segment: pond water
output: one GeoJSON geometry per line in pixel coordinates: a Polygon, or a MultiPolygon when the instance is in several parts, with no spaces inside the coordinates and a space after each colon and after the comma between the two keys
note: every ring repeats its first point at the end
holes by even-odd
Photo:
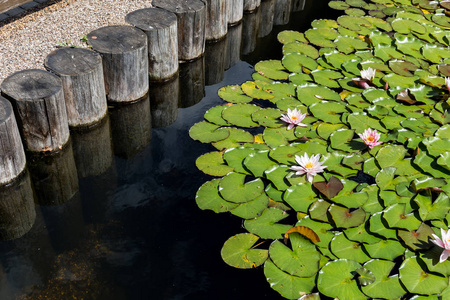
{"type": "Polygon", "coordinates": [[[0,242],[0,299],[283,299],[267,283],[261,268],[253,270],[240,270],[227,266],[220,257],[220,248],[230,236],[244,231],[239,219],[227,214],[218,215],[198,208],[194,199],[196,191],[209,177],[196,169],[194,160],[202,154],[214,150],[211,146],[193,141],[188,137],[188,130],[195,123],[202,120],[206,110],[222,102],[216,93],[220,87],[250,80],[254,64],[262,59],[281,58],[281,46],[276,39],[277,32],[287,29],[304,31],[309,28],[312,20],[320,18],[336,18],[338,13],[328,8],[327,1],[305,0],[303,10],[290,14],[290,23],[286,25],[274,25],[271,34],[261,38],[250,28],[260,27],[260,36],[271,27],[264,19],[260,25],[253,23],[258,14],[246,15],[243,23],[230,29],[229,39],[208,46],[204,59],[182,66],[179,79],[152,89],[151,101],[145,100],[130,106],[110,109],[110,118],[99,126],[87,132],[72,132],[71,145],[55,157],[33,160],[29,165],[29,171],[23,179],[2,194],[24,197],[28,207],[35,205],[36,216],[28,210],[28,220],[31,230],[22,237],[14,240],[0,242]],[[31,184],[34,188],[34,198],[29,188],[31,184]],[[224,68],[229,69],[224,73],[217,71],[224,68]],[[151,116],[155,127],[151,129],[151,116]]]}

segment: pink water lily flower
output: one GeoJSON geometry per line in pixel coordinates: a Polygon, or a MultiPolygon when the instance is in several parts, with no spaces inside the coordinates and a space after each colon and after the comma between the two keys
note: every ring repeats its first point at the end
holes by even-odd
{"type": "Polygon", "coordinates": [[[322,166],[323,162],[319,162],[320,156],[320,154],[310,156],[312,157],[310,158],[305,152],[304,156],[301,156],[295,155],[295,160],[299,166],[293,166],[289,169],[296,171],[295,175],[302,175],[306,173],[307,179],[309,182],[313,182],[313,177],[324,170],[328,166],[322,166]]]}
{"type": "Polygon", "coordinates": [[[450,92],[450,77],[446,77],[445,80],[445,84],[449,92],[450,92]]]}
{"type": "Polygon", "coordinates": [[[287,115],[282,114],[281,120],[289,124],[287,128],[287,131],[291,129],[295,126],[307,127],[308,125],[300,122],[308,115],[306,113],[302,114],[300,110],[295,109],[291,110],[288,107],[287,114],[287,115]]]}
{"type": "Polygon", "coordinates": [[[433,234],[432,235],[434,239],[431,240],[434,244],[444,249],[440,257],[440,263],[446,261],[450,253],[450,229],[446,232],[445,230],[441,228],[441,233],[442,239],[440,239],[437,235],[433,234]]]}
{"type": "Polygon", "coordinates": [[[366,70],[361,70],[360,72],[361,78],[353,78],[352,80],[357,86],[361,88],[366,89],[370,87],[375,87],[375,84],[374,86],[373,81],[375,78],[376,69],[370,68],[370,67],[366,70]]]}
{"type": "Polygon", "coordinates": [[[366,70],[361,70],[360,72],[361,78],[365,79],[371,82],[373,81],[375,77],[376,70],[370,67],[366,70]]]}
{"type": "Polygon", "coordinates": [[[373,130],[369,128],[370,129],[366,129],[362,134],[358,134],[359,136],[364,142],[367,145],[372,149],[372,148],[381,144],[383,143],[379,141],[380,137],[380,134],[375,130],[373,130]]]}

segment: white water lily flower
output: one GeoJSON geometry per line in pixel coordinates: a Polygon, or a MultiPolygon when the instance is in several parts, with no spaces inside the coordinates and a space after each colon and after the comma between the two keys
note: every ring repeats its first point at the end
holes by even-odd
{"type": "Polygon", "coordinates": [[[369,128],[370,129],[366,129],[362,134],[358,134],[359,136],[364,142],[367,145],[372,149],[372,148],[381,144],[383,143],[381,142],[379,142],[380,136],[380,134],[375,130],[373,130],[369,128]]]}
{"type": "Polygon", "coordinates": [[[291,110],[288,107],[287,114],[287,115],[282,114],[281,120],[289,124],[287,128],[287,130],[291,130],[294,126],[298,126],[305,127],[309,125],[300,122],[308,115],[306,113],[302,114],[300,110],[295,109],[291,110]]]}
{"type": "Polygon", "coordinates": [[[445,84],[449,92],[450,92],[450,77],[446,77],[445,80],[445,84]]]}
{"type": "Polygon", "coordinates": [[[361,70],[360,72],[361,78],[362,78],[371,82],[373,81],[375,77],[376,70],[370,67],[366,70],[361,70]]]}
{"type": "Polygon", "coordinates": [[[440,257],[440,261],[441,263],[447,260],[448,257],[450,253],[450,229],[446,232],[445,230],[441,228],[441,233],[442,239],[437,236],[438,235],[432,234],[432,235],[434,239],[431,240],[434,244],[444,249],[440,257]]]}
{"type": "Polygon", "coordinates": [[[312,183],[313,179],[313,177],[324,170],[328,166],[322,166],[323,162],[319,162],[320,156],[320,154],[310,156],[312,157],[310,158],[305,152],[304,156],[301,156],[295,155],[295,160],[298,164],[300,166],[292,166],[290,169],[296,172],[295,174],[298,175],[302,175],[306,173],[307,179],[308,181],[312,183]]]}

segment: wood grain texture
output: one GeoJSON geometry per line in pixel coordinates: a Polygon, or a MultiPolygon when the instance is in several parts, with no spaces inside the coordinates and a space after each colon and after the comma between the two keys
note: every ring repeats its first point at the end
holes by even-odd
{"type": "Polygon", "coordinates": [[[205,33],[206,11],[206,4],[200,0],[154,0],[152,3],[153,6],[175,13],[177,17],[178,31],[178,58],[180,62],[185,62],[193,60],[204,54],[205,48],[205,33]]]}
{"type": "Polygon", "coordinates": [[[227,21],[229,25],[234,25],[240,22],[241,22],[243,16],[244,6],[244,0],[227,0],[227,21]]]}
{"type": "Polygon", "coordinates": [[[16,178],[25,168],[26,160],[23,146],[11,103],[0,95],[0,184],[5,184],[16,178]]]}
{"type": "Polygon", "coordinates": [[[166,81],[175,75],[178,71],[178,34],[177,18],[174,13],[158,8],[145,8],[129,13],[125,18],[126,22],[140,29],[147,35],[148,45],[149,76],[151,81],[166,81]]]}
{"type": "Polygon", "coordinates": [[[275,8],[275,3],[276,5],[277,0],[263,0],[260,7],[261,13],[261,20],[258,36],[260,38],[264,37],[268,35],[269,35],[273,28],[273,24],[275,8]]]}
{"type": "Polygon", "coordinates": [[[147,35],[137,28],[130,26],[117,25],[115,26],[108,26],[97,29],[91,32],[87,35],[88,41],[95,51],[99,52],[102,57],[107,100],[111,102],[131,102],[141,98],[147,94],[149,85],[148,66],[148,50],[147,35]]]}
{"type": "Polygon", "coordinates": [[[212,41],[222,39],[227,33],[228,24],[227,19],[228,19],[227,12],[227,5],[226,0],[203,0],[206,4],[206,15],[205,32],[205,36],[206,40],[212,41]]]}
{"type": "Polygon", "coordinates": [[[260,5],[261,4],[261,0],[244,0],[244,12],[254,12],[260,5]]]}
{"type": "Polygon", "coordinates": [[[47,70],[56,74],[61,78],[63,87],[68,121],[70,127],[89,126],[98,122],[105,117],[107,110],[107,106],[103,73],[103,69],[101,56],[96,52],[81,48],[61,48],[50,53],[45,59],[44,64],[47,70]]]}
{"type": "Polygon", "coordinates": [[[2,13],[19,6],[24,4],[28,2],[30,2],[30,0],[0,0],[0,13],[2,13]]]}
{"type": "Polygon", "coordinates": [[[173,80],[160,84],[151,85],[149,94],[150,98],[150,102],[152,125],[153,128],[156,128],[168,126],[175,122],[178,116],[178,106],[180,99],[180,89],[179,76],[176,76],[173,80]]]}
{"type": "Polygon", "coordinates": [[[54,151],[60,149],[68,142],[69,136],[69,130],[63,92],[61,79],[55,75],[46,71],[34,69],[17,72],[6,78],[1,85],[2,93],[12,103],[21,135],[27,149],[32,152],[49,151],[54,151]]]}

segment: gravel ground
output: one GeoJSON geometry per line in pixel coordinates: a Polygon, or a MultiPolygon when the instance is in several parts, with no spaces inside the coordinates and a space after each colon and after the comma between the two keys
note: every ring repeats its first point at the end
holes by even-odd
{"type": "Polygon", "coordinates": [[[21,70],[34,68],[43,69],[43,61],[48,54],[59,46],[74,45],[87,48],[87,44],[81,41],[82,37],[95,29],[109,25],[126,24],[124,18],[128,13],[141,8],[151,7],[151,0],[61,0],[49,6],[31,13],[10,23],[0,27],[0,82],[13,73],[21,70]]]}

